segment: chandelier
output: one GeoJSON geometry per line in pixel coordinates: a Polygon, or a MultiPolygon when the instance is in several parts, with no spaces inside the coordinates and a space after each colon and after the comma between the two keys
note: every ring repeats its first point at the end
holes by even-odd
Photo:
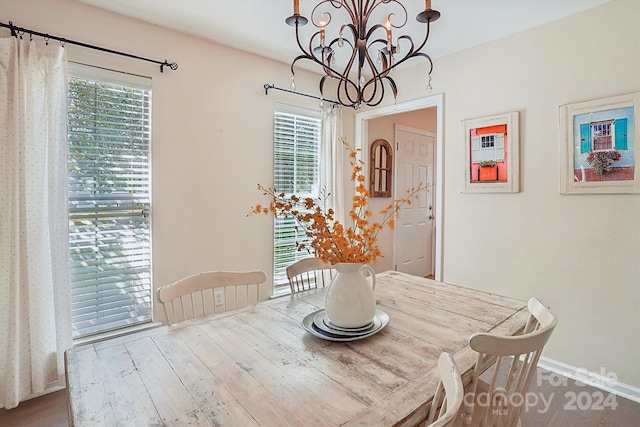
{"type": "Polygon", "coordinates": [[[431,74],[433,67],[432,59],[425,53],[421,52],[429,37],[430,31],[430,23],[435,21],[441,16],[438,11],[431,9],[431,0],[425,0],[425,9],[415,17],[418,22],[426,24],[424,39],[417,48],[410,36],[405,34],[394,37],[393,30],[403,28],[408,20],[408,12],[399,0],[321,0],[313,9],[310,18],[311,22],[318,30],[310,36],[306,49],[301,41],[300,28],[308,23],[309,19],[299,14],[299,0],[294,0],[294,14],[284,21],[289,25],[295,27],[297,43],[302,53],[294,59],[291,65],[292,81],[292,90],[295,90],[295,75],[294,66],[300,60],[309,60],[321,66],[325,74],[319,82],[320,95],[324,98],[325,82],[332,80],[337,80],[336,96],[339,103],[357,110],[363,105],[376,106],[384,99],[386,85],[391,89],[395,100],[397,96],[397,86],[391,75],[392,71],[401,64],[414,57],[424,57],[429,64],[427,91],[431,91],[431,74]],[[332,12],[344,18],[345,22],[332,25],[332,12]],[[379,17],[381,22],[375,23],[369,22],[372,17],[379,17]],[[334,39],[327,36],[334,33],[334,39]]]}

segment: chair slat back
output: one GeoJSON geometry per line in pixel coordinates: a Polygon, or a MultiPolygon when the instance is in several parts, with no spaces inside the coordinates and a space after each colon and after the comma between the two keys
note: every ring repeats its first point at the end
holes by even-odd
{"type": "Polygon", "coordinates": [[[165,316],[169,324],[214,313],[220,313],[258,303],[260,286],[266,279],[265,273],[261,271],[237,272],[212,271],[196,274],[159,288],[156,293],[157,299],[163,306],[165,316]],[[216,304],[216,292],[223,292],[222,304],[216,304]]]}
{"type": "Polygon", "coordinates": [[[463,386],[460,374],[450,354],[443,352],[440,356],[438,364],[438,370],[441,378],[436,390],[427,419],[425,427],[447,427],[452,426],[461,407],[463,402],[464,394],[463,386]]]}
{"type": "Polygon", "coordinates": [[[292,294],[298,292],[309,289],[328,286],[333,278],[333,269],[331,265],[316,258],[307,258],[298,261],[287,267],[286,272],[292,294]]]}
{"type": "Polygon", "coordinates": [[[465,425],[496,426],[518,426],[521,411],[532,379],[535,375],[538,362],[543,349],[557,325],[556,317],[535,298],[530,298],[528,305],[530,317],[521,334],[514,336],[498,336],[487,333],[474,334],[470,339],[470,347],[478,353],[473,375],[471,390],[474,396],[474,400],[465,398],[465,402],[462,420],[465,425]],[[490,378],[487,384],[479,376],[486,371],[485,377],[490,378]]]}

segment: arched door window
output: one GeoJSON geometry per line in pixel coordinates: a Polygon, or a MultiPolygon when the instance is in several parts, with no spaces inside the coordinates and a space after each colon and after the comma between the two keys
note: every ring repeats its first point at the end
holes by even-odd
{"type": "Polygon", "coordinates": [[[378,139],[373,142],[370,149],[370,193],[372,197],[391,197],[392,179],[392,148],[388,141],[382,139],[378,139]]]}

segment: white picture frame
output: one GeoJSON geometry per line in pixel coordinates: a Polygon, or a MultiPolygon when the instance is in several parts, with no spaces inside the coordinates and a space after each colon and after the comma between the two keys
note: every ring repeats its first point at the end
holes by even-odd
{"type": "Polygon", "coordinates": [[[563,105],[559,107],[560,131],[560,194],[577,194],[640,193],[640,183],[638,176],[640,161],[640,92],[563,105]]]}
{"type": "Polygon", "coordinates": [[[464,172],[462,193],[519,193],[519,156],[520,146],[519,123],[519,112],[515,111],[496,115],[465,120],[462,121],[462,138],[464,150],[464,172]]]}

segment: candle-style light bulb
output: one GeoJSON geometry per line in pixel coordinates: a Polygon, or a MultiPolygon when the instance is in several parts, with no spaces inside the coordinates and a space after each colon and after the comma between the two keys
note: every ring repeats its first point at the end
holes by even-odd
{"type": "Polygon", "coordinates": [[[324,29],[326,27],[327,23],[327,22],[324,12],[320,17],[319,26],[320,28],[324,29]]]}
{"type": "Polygon", "coordinates": [[[387,15],[385,22],[385,26],[387,35],[387,48],[391,53],[392,47],[392,29],[391,31],[392,26],[390,18],[391,15],[387,15]]]}
{"type": "Polygon", "coordinates": [[[321,47],[325,47],[325,28],[327,24],[327,22],[325,18],[325,14],[322,14],[320,18],[319,24],[320,30],[320,45],[321,47]]]}

